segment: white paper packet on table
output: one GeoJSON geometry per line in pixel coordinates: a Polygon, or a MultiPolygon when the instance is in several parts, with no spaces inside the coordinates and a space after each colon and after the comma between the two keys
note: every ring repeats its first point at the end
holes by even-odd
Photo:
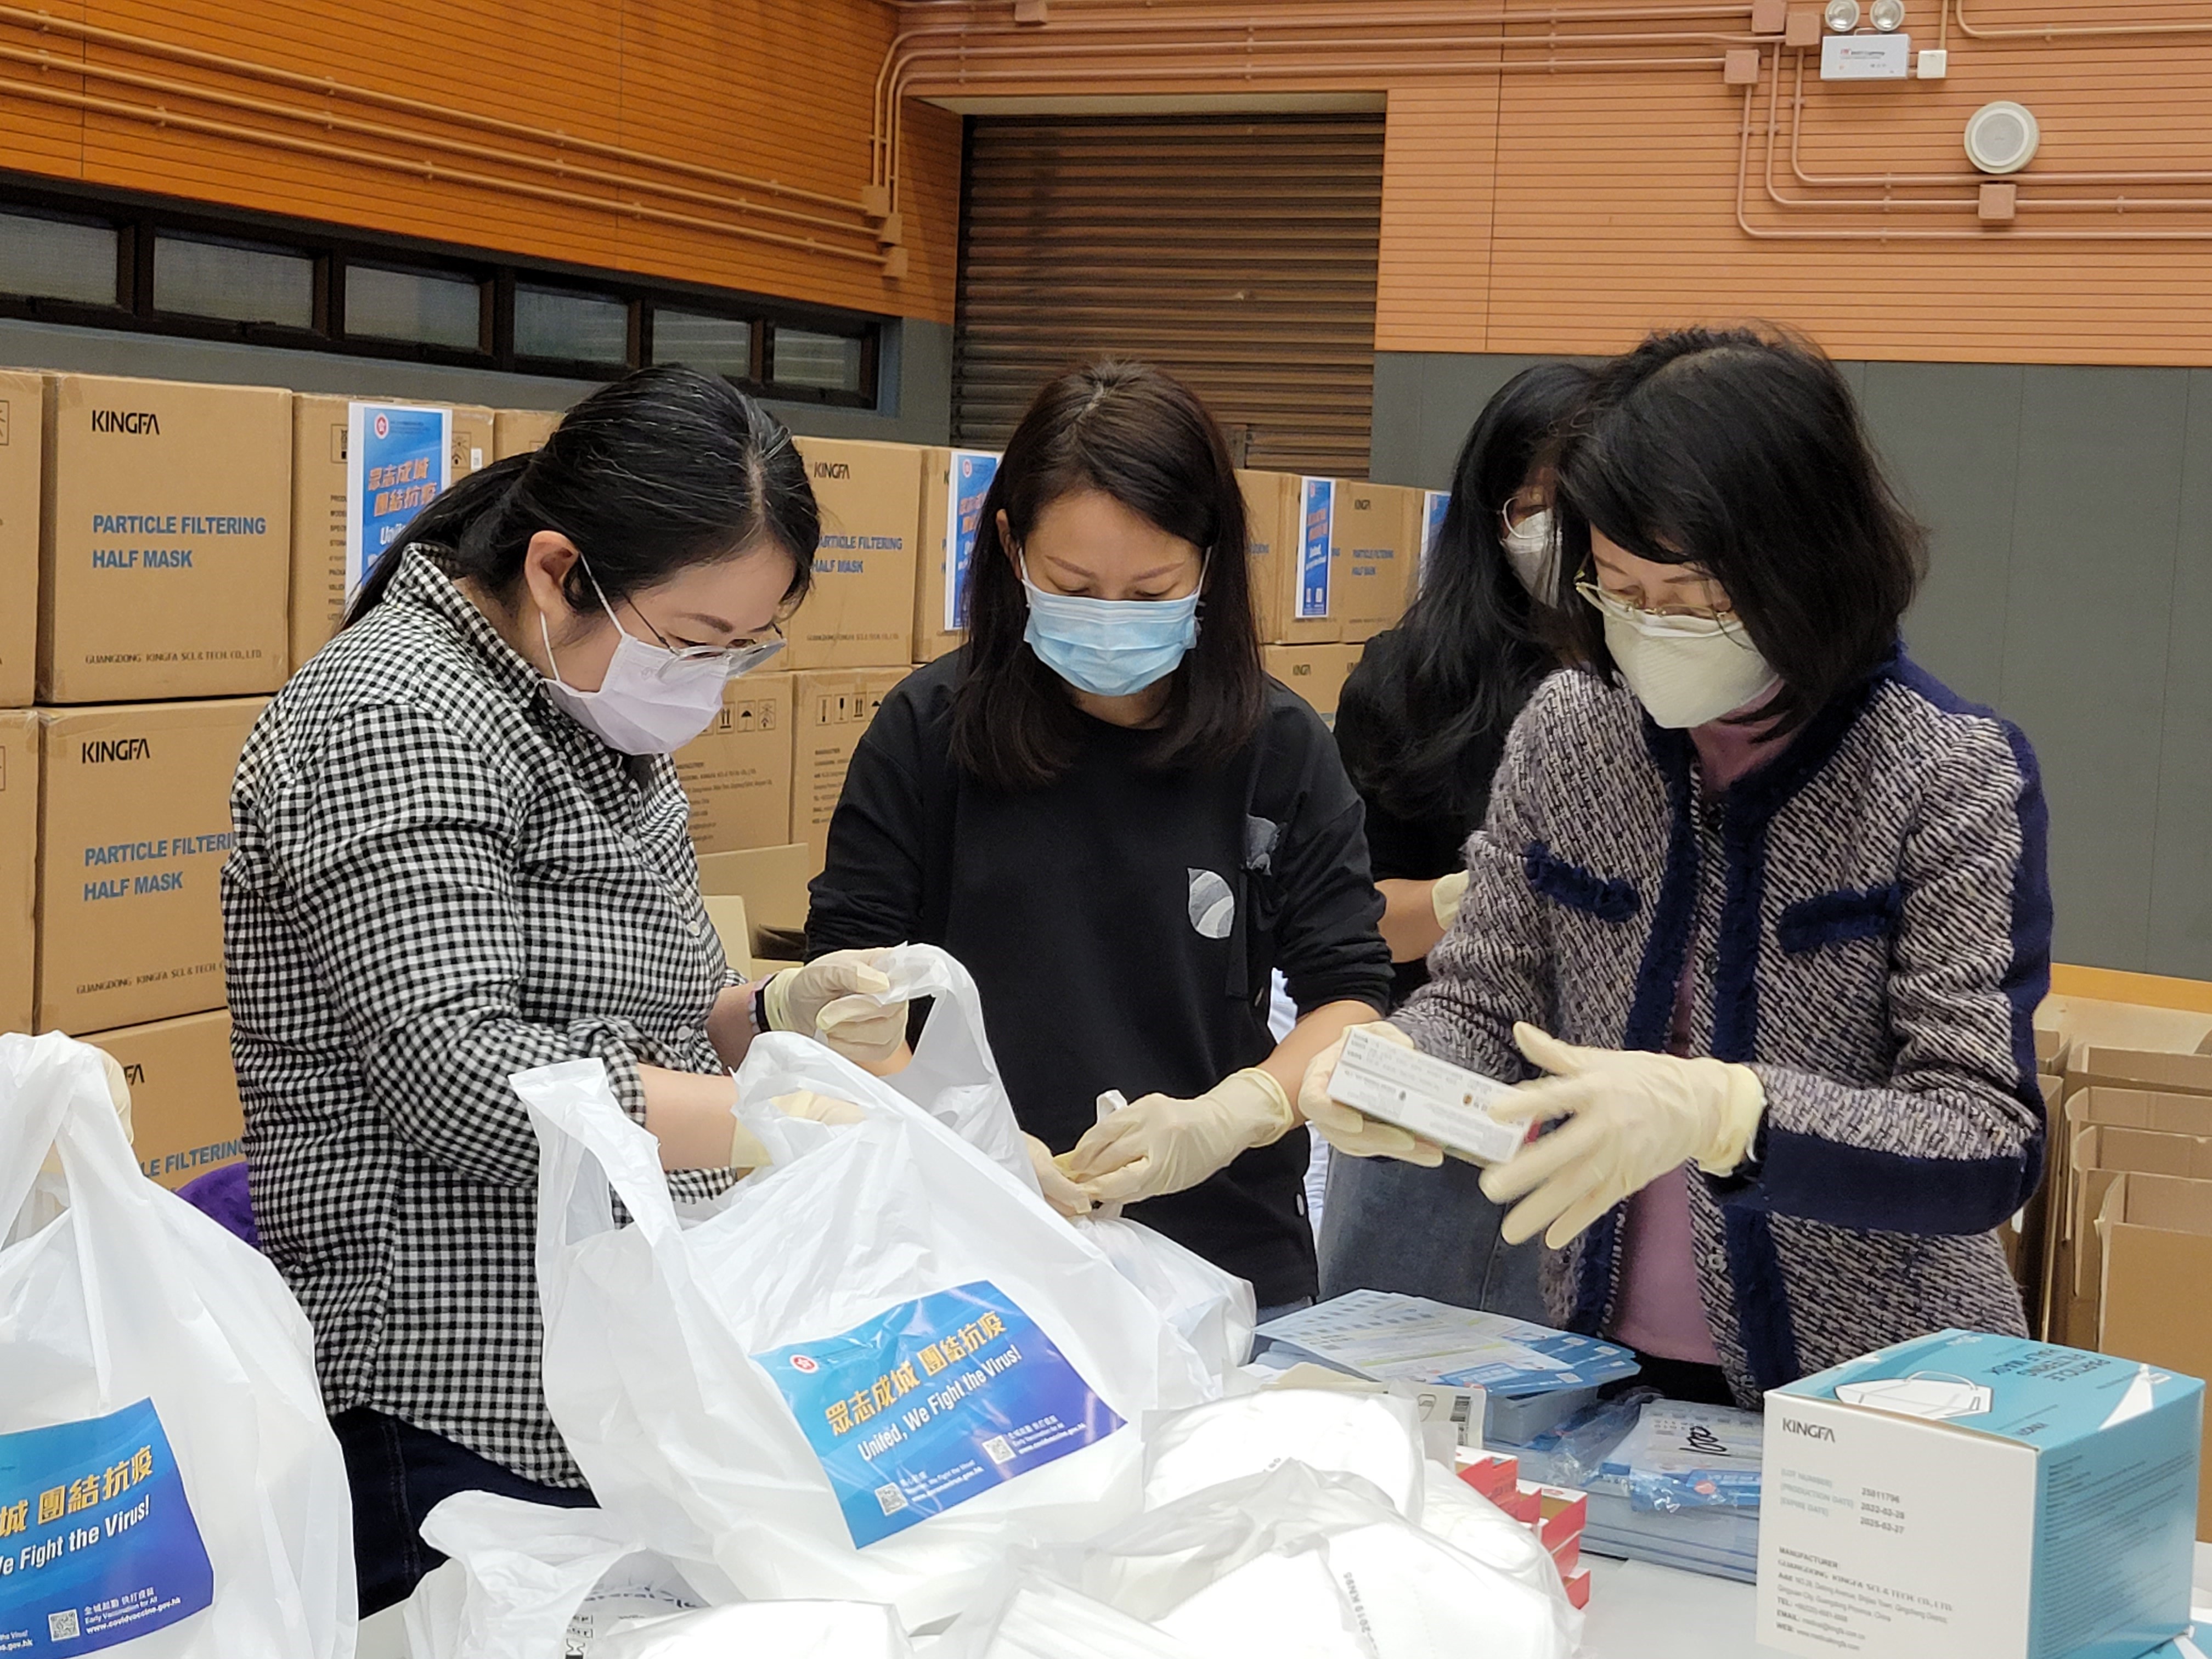
{"type": "Polygon", "coordinates": [[[99,1052],[58,1034],[0,1036],[0,1531],[11,1571],[0,1577],[0,1632],[29,1631],[34,1652],[91,1653],[125,1646],[131,1659],[348,1659],[355,1650],[356,1601],[350,1504],[342,1454],[322,1407],[307,1320],[270,1261],[142,1173],[118,1121],[99,1052]],[[59,1152],[60,1178],[39,1178],[49,1151],[59,1152]],[[39,1187],[39,1215],[16,1225],[39,1187]]]}
{"type": "Polygon", "coordinates": [[[714,1599],[826,1598],[896,1603],[911,1629],[952,1614],[1012,1543],[1085,1536],[1136,1507],[1136,1420],[1146,1411],[1198,1403],[1218,1387],[1192,1347],[1109,1260],[1019,1178],[890,1086],[811,1040],[772,1034],[757,1039],[739,1074],[740,1115],[775,1159],[685,1223],[671,1203],[653,1139],[617,1104],[599,1061],[568,1062],[516,1078],[541,1139],[538,1259],[548,1406],[597,1495],[714,1599]],[[839,1127],[786,1117],[766,1103],[796,1088],[854,1101],[863,1120],[839,1127]],[[635,1224],[615,1227],[610,1194],[621,1198],[635,1224]]]}

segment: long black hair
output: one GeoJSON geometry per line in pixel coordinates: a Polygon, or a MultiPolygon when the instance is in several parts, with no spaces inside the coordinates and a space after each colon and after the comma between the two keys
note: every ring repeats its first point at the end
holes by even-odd
{"type": "Polygon", "coordinates": [[[562,593],[573,609],[598,612],[599,592],[611,604],[694,565],[711,562],[771,543],[794,562],[786,602],[796,602],[809,589],[819,530],[818,509],[802,461],[781,422],[722,378],[678,366],[644,368],[599,390],[571,410],[541,449],[495,462],[453,486],[418,513],[356,592],[345,619],[349,627],[381,602],[400,562],[395,551],[413,543],[429,549],[448,575],[468,579],[502,602],[512,598],[532,535],[548,530],[567,537],[584,556],[566,574],[562,593]]]}
{"type": "MultiPolygon", "coordinates": [[[[1809,340],[1769,324],[1718,330],[1694,328],[1656,333],[1598,372],[1590,402],[1559,447],[1554,498],[1564,575],[1586,574],[1593,526],[1632,555],[1662,563],[1694,566],[1722,586],[1753,643],[1783,683],[1774,695],[1745,715],[1790,731],[1878,670],[1895,649],[1900,621],[1926,568],[1925,532],[1900,505],[1877,459],[1849,388],[1832,362],[1809,340]]],[[[1598,611],[1578,602],[1560,612],[1571,653],[1601,674],[1613,671],[1598,611]]]]}
{"type": "Polygon", "coordinates": [[[1564,361],[1535,364],[1515,375],[1487,402],[1460,449],[1443,522],[1421,567],[1419,591],[1398,626],[1401,673],[1389,696],[1392,715],[1373,746],[1363,744],[1346,757],[1360,793],[1397,817],[1458,817],[1453,805],[1483,780],[1465,777],[1465,757],[1476,735],[1508,726],[1549,660],[1529,595],[1510,566],[1502,544],[1504,510],[1540,465],[1547,446],[1587,393],[1592,379],[1588,368],[1564,361]]]}
{"type": "Polygon", "coordinates": [[[1145,763],[1164,771],[1225,762],[1251,738],[1264,713],[1266,690],[1249,580],[1244,501],[1221,432],[1197,395],[1162,371],[1139,363],[1104,362],[1059,376],[1039,392],[1011,438],[983,504],[970,573],[969,635],[955,695],[951,751],[961,767],[991,786],[1010,791],[1042,788],[1072,763],[1081,739],[1081,720],[1068,688],[1025,644],[1028,604],[1014,561],[997,527],[1003,510],[1016,548],[1026,542],[1043,509],[1057,500],[1087,490],[1101,491],[1168,533],[1195,544],[1205,562],[1197,642],[1176,671],[1160,724],[1151,732],[1145,763]]]}

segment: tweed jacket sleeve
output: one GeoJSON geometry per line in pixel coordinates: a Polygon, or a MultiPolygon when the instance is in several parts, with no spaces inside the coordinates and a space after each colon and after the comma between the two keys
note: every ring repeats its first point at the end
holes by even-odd
{"type": "Polygon", "coordinates": [[[497,775],[494,763],[429,710],[404,702],[360,707],[331,725],[315,752],[313,772],[266,781],[264,851],[291,892],[314,896],[300,921],[362,1063],[368,1095],[403,1139],[428,1160],[471,1181],[525,1188],[537,1178],[537,1140],[507,1077],[514,1072],[573,1058],[601,1058],[626,1109],[641,1119],[643,1103],[635,1056],[641,1034],[623,1019],[594,1018],[561,1022],[534,1018],[520,1003],[527,969],[514,887],[521,807],[532,793],[529,780],[497,775]]]}
{"type": "Polygon", "coordinates": [[[1989,717],[1952,721],[1945,751],[1930,757],[1917,818],[1906,832],[1892,903],[1896,914],[1887,990],[1895,1057],[1881,1085],[1850,1087],[1802,1067],[1754,1062],[1768,1100],[1754,1165],[1741,1181],[1718,1182],[1716,1194],[1757,1207],[1844,1226],[1924,1234],[1977,1234],[1997,1225],[2030,1196],[2040,1175],[2045,1123],[2027,1018],[2047,983],[2051,909],[2045,871],[2045,806],[2032,755],[2010,726],[1989,717]]]}
{"type": "Polygon", "coordinates": [[[1486,822],[1465,846],[1469,884],[1456,923],[1430,955],[1431,979],[1392,1017],[1423,1051],[1502,1081],[1519,1081],[1536,1074],[1512,1042],[1512,1026],[1521,1020],[1553,1030],[1555,969],[1543,902],[1523,876],[1523,850],[1540,836],[1533,817],[1532,768],[1539,720],[1526,712],[1511,730],[1492,783],[1486,822]]]}

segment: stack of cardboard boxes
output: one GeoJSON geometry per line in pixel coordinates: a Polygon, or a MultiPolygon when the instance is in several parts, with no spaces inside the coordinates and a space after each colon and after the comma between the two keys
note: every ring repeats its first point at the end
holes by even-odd
{"type": "MultiPolygon", "coordinates": [[[[2050,1110],[2050,1171],[2045,1190],[2040,1244],[2027,1255],[2039,1266],[2045,1339],[2202,1377],[2212,1370],[2212,1001],[2211,987],[2144,978],[2141,994],[2206,1004],[2208,1012],[2063,994],[2052,995],[2037,1016],[2038,1054],[2050,1110]]],[[[2212,1484],[2208,1484],[2199,1510],[2198,1536],[2212,1540],[2212,1484]]],[[[2136,975],[2097,975],[2122,994],[2136,975]]]]}
{"type": "MultiPolygon", "coordinates": [[[[225,1006],[218,875],[232,839],[228,794],[239,752],[266,699],[337,631],[352,584],[376,548],[364,525],[389,540],[435,489],[440,435],[449,441],[446,482],[543,444],[561,418],[555,412],[380,404],[275,390],[0,371],[0,1029],[62,1030],[109,1048],[135,1079],[141,1161],[171,1185],[238,1156],[240,1126],[225,1006]],[[410,433],[422,453],[404,467],[369,466],[410,433]]],[[[982,507],[999,458],[983,452],[806,438],[797,441],[823,514],[811,594],[788,626],[789,649],[766,671],[731,684],[717,726],[678,754],[707,889],[744,897],[754,957],[792,951],[853,752],[884,696],[913,668],[957,647],[982,507]]],[[[1252,573],[1268,669],[1328,717],[1364,642],[1404,606],[1429,503],[1419,491],[1358,483],[1248,472],[1252,573]]]]}
{"type": "MultiPolygon", "coordinates": [[[[108,1049],[132,1082],[137,1154],[148,1175],[173,1187],[240,1156],[242,1128],[226,1008],[218,877],[233,841],[228,792],[251,725],[289,673],[336,632],[346,591],[349,403],[273,389],[0,371],[0,1030],[62,1030],[108,1049]]],[[[452,478],[486,464],[494,444],[493,411],[463,408],[451,415],[452,478]]]]}

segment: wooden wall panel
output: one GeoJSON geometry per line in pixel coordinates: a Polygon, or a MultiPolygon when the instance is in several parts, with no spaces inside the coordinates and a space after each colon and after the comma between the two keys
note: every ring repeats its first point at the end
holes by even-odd
{"type": "MultiPolygon", "coordinates": [[[[507,0],[484,8],[400,0],[274,0],[259,7],[224,0],[184,9],[157,0],[69,0],[47,10],[109,29],[565,132],[857,201],[870,175],[871,100],[896,18],[878,0],[507,0]]],[[[41,71],[0,61],[0,148],[9,167],[523,254],[739,288],[810,301],[950,322],[957,230],[959,123],[937,111],[910,112],[906,139],[908,277],[886,281],[874,264],[578,204],[539,201],[467,184],[31,102],[6,90],[41,71]]],[[[616,187],[278,119],[93,81],[93,95],[167,103],[191,114],[612,200],[616,187]]],[[[90,62],[296,106],[309,95],[95,42],[90,62]]],[[[554,157],[556,151],[408,115],[340,103],[341,112],[403,129],[554,157]]],[[[0,20],[0,46],[82,57],[87,48],[0,20]]],[[[866,238],[763,219],[775,232],[866,250],[866,238]]],[[[714,218],[719,210],[649,195],[654,205],[714,218]]],[[[579,156],[580,162],[628,178],[628,163],[579,156]]],[[[794,204],[849,225],[857,216],[794,204]]],[[[683,180],[708,192],[743,193],[710,182],[683,180]]]]}
{"type": "MultiPolygon", "coordinates": [[[[1377,348],[1528,353],[1612,351],[1649,328],[1687,320],[1769,317],[1807,329],[1838,356],[1869,359],[2142,363],[2212,363],[2212,241],[2040,240],[1980,227],[1969,213],[1880,206],[1885,196],[1964,204],[1974,186],[1808,183],[1793,173],[1788,130],[1798,88],[1794,54],[1781,54],[1780,103],[1771,49],[1753,102],[1748,218],[1759,229],[1964,229],[1962,240],[1757,240],[1735,220],[1744,96],[1714,73],[1670,70],[1497,76],[1493,138],[1496,170],[1486,264],[1464,258],[1469,231],[1448,216],[1406,213],[1402,203],[1430,199],[1451,152],[1475,148],[1483,82],[1469,78],[1462,118],[1399,123],[1401,98],[1425,112],[1446,101],[1434,77],[1393,88],[1377,348]],[[1814,207],[1783,207],[1769,200],[1763,162],[1770,112],[1777,115],[1775,189],[1814,207]]],[[[2037,161],[2021,178],[2022,196],[2112,197],[2122,187],[2039,185],[2041,172],[2204,170],[2203,186],[2129,187],[2133,196],[2201,196],[2207,208],[2194,212],[2022,211],[2016,229],[2184,228],[2212,233],[2212,34],[2160,40],[1976,42],[1953,30],[1946,81],[1824,85],[1808,62],[1798,163],[1814,179],[1894,173],[1968,175],[1961,140],[1967,116],[1991,99],[2014,98],[2036,112],[2044,136],[2037,161]]],[[[2102,21],[2205,21],[2203,7],[2104,0],[2062,8],[2045,0],[1976,0],[1968,11],[1977,27],[2102,21]]],[[[1916,3],[1908,19],[1917,46],[1936,45],[1936,6],[1916,3]]]]}
{"type": "Polygon", "coordinates": [[[1401,88],[1392,94],[1388,106],[1377,305],[1377,349],[1411,350],[1483,350],[1487,338],[1499,131],[1499,76],[1463,82],[1401,88]],[[1383,318],[1393,319],[1386,339],[1383,318]]]}

